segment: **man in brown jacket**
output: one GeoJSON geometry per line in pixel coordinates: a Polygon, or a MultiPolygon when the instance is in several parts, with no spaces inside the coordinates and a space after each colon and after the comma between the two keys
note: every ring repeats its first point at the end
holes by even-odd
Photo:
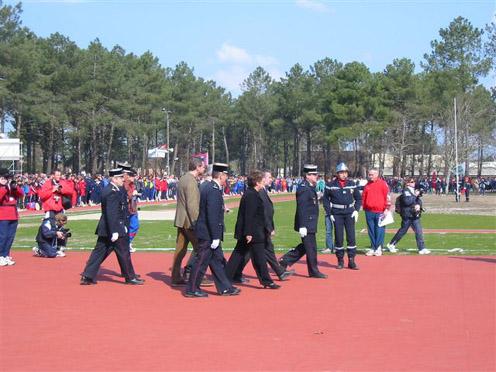
{"type": "MultiPolygon", "coordinates": [[[[186,281],[181,276],[181,267],[182,261],[186,254],[189,242],[191,242],[194,251],[196,252],[198,245],[198,241],[194,234],[194,230],[199,211],[200,195],[197,178],[201,175],[205,173],[206,167],[201,158],[195,157],[191,157],[189,161],[189,172],[182,176],[179,181],[177,187],[177,204],[174,225],[177,229],[177,234],[176,247],[173,260],[171,284],[174,286],[186,285],[186,281]]],[[[187,268],[190,267],[189,262],[187,268]]]]}

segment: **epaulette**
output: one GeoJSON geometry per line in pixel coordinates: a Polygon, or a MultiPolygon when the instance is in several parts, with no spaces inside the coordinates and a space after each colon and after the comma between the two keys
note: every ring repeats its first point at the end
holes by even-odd
{"type": "Polygon", "coordinates": [[[212,182],[214,183],[213,188],[219,190],[219,187],[217,183],[216,182],[212,182]]]}
{"type": "Polygon", "coordinates": [[[298,186],[303,187],[305,186],[305,183],[303,182],[298,186]]]}

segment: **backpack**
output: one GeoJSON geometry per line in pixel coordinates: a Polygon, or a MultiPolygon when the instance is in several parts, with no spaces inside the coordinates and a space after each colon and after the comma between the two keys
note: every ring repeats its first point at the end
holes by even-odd
{"type": "Polygon", "coordinates": [[[67,210],[72,208],[73,207],[72,202],[72,197],[66,195],[62,195],[62,204],[64,209],[67,210]]]}
{"type": "Polygon", "coordinates": [[[400,202],[401,193],[395,200],[395,212],[399,214],[401,214],[401,200],[400,202]]]}

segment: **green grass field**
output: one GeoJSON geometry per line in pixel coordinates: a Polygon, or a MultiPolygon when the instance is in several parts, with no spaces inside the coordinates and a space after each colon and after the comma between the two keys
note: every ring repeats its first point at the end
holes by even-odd
{"type": "MultiPolygon", "coordinates": [[[[496,255],[496,234],[437,233],[424,234],[424,238],[427,248],[432,249],[434,254],[450,254],[446,251],[457,247],[466,250],[464,254],[475,255],[496,255]]],[[[423,229],[496,229],[496,216],[452,215],[430,214],[426,213],[422,217],[423,229]]],[[[176,229],[173,225],[173,221],[141,221],[140,230],[132,245],[137,248],[175,248],[176,229]]],[[[300,242],[300,238],[293,228],[295,205],[295,201],[288,201],[274,203],[275,215],[276,235],[273,239],[275,247],[281,252],[291,249],[300,242]]],[[[74,234],[69,243],[69,248],[80,249],[93,247],[96,241],[94,233],[97,224],[97,220],[84,220],[70,221],[70,216],[68,226],[74,234]]],[[[36,235],[41,217],[24,217],[20,222],[13,249],[29,249],[35,244],[34,239],[36,235]]],[[[226,230],[223,246],[226,250],[232,249],[235,245],[233,234],[238,208],[234,208],[233,213],[226,215],[226,230]]],[[[362,210],[356,228],[358,250],[363,253],[370,245],[367,233],[359,232],[366,227],[364,214],[362,210]]],[[[415,254],[416,248],[414,234],[407,234],[397,246],[401,254],[415,254]]],[[[317,235],[318,248],[325,248],[325,226],[322,212],[319,217],[319,231],[317,235]]],[[[175,204],[166,207],[154,205],[142,208],[148,210],[155,210],[175,208],[175,204]]],[[[395,215],[396,222],[387,228],[398,229],[400,224],[400,217],[395,215]]],[[[392,238],[393,233],[386,233],[386,244],[392,238]]],[[[93,213],[85,211],[77,214],[93,213]]],[[[235,202],[235,198],[226,202],[235,202]]]]}

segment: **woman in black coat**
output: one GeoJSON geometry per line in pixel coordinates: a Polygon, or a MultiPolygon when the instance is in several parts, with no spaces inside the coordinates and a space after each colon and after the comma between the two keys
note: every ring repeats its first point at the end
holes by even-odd
{"type": "Polygon", "coordinates": [[[274,283],[269,274],[265,253],[265,242],[267,232],[265,228],[264,209],[264,204],[259,192],[263,187],[263,172],[256,170],[251,172],[248,178],[248,186],[241,199],[235,229],[235,237],[238,241],[226,267],[226,273],[228,278],[232,280],[235,272],[241,261],[243,261],[247,251],[249,251],[254,269],[261,284],[264,288],[277,289],[281,287],[274,283]]]}

